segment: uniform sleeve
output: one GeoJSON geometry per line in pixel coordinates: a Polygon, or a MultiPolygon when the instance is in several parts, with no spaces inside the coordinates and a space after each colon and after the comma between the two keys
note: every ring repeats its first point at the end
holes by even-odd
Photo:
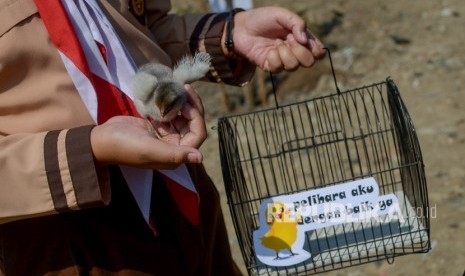
{"type": "Polygon", "coordinates": [[[110,188],[106,168],[99,168],[94,161],[90,143],[90,131],[94,127],[90,125],[64,130],[59,130],[33,134],[17,134],[5,136],[0,139],[0,201],[0,224],[15,220],[32,217],[46,215],[87,208],[107,205],[110,199],[110,188]]]}
{"type": "Polygon", "coordinates": [[[107,176],[108,168],[99,166],[94,162],[90,142],[90,134],[93,122],[83,104],[56,50],[50,42],[45,29],[37,13],[33,2],[25,0],[0,1],[0,157],[0,224],[16,220],[105,205],[109,202],[110,196],[109,181],[107,176]]]}
{"type": "Polygon", "coordinates": [[[228,18],[228,13],[192,14],[187,14],[183,16],[168,13],[171,7],[169,1],[160,1],[147,1],[148,26],[155,37],[158,43],[169,55],[175,61],[179,59],[187,53],[193,53],[196,51],[204,51],[209,53],[212,57],[212,69],[208,77],[211,81],[222,82],[233,85],[244,85],[252,78],[255,71],[256,66],[244,59],[232,58],[224,55],[221,45],[224,28],[228,18]]]}

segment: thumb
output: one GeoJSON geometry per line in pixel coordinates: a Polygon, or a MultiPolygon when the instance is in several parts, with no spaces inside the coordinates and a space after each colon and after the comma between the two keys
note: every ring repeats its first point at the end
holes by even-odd
{"type": "Polygon", "coordinates": [[[173,166],[177,167],[179,164],[186,163],[201,163],[203,159],[202,153],[198,150],[192,147],[180,145],[165,144],[165,150],[158,150],[158,156],[168,153],[167,156],[169,156],[169,161],[164,164],[168,166],[173,166]]]}
{"type": "Polygon", "coordinates": [[[199,150],[187,153],[186,159],[186,163],[198,163],[198,164],[202,163],[203,157],[199,150]]]}

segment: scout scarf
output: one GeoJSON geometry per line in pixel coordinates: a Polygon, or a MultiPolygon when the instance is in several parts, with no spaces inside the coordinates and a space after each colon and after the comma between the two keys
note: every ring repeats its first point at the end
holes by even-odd
{"type": "MultiPolygon", "coordinates": [[[[132,101],[131,82],[137,67],[113,28],[95,0],[34,0],[42,19],[51,39],[58,51],[79,93],[91,116],[97,124],[101,124],[113,116],[122,115],[139,116],[132,101]]],[[[159,170],[180,211],[193,225],[198,225],[199,213],[199,198],[189,174],[185,165],[181,165],[175,170],[159,170]]],[[[126,181],[145,219],[155,232],[150,220],[150,205],[153,174],[152,170],[145,170],[132,167],[120,166],[126,181]]]]}

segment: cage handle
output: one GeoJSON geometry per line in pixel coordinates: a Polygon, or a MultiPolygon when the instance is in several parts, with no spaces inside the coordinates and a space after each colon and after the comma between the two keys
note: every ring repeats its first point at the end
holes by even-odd
{"type": "MultiPolygon", "coordinates": [[[[336,75],[331,55],[329,48],[326,47],[322,48],[327,52],[329,60],[332,73],[334,82],[336,89],[337,94],[339,95],[342,93],[341,92],[338,86],[336,75]]],[[[280,107],[277,99],[276,90],[273,74],[270,72],[269,74],[271,82],[272,87],[272,91],[276,109],[279,109],[280,107]]]]}
{"type": "Polygon", "coordinates": [[[332,61],[331,54],[329,48],[325,47],[322,49],[325,49],[327,51],[329,60],[332,73],[334,82],[335,84],[336,90],[339,96],[341,93],[341,92],[338,86],[338,85],[335,72],[334,66],[332,61]]]}

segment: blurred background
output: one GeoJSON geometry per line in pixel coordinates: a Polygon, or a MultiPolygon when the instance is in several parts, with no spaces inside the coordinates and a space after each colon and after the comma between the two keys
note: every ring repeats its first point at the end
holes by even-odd
{"type": "MultiPolygon", "coordinates": [[[[253,0],[254,7],[269,6],[285,7],[297,13],[305,19],[308,26],[331,50],[339,86],[342,91],[379,82],[391,77],[396,83],[415,125],[422,150],[428,186],[431,222],[431,252],[424,254],[413,254],[396,258],[393,264],[382,261],[331,272],[327,275],[462,275],[465,270],[465,65],[464,37],[465,19],[465,2],[461,0],[429,0],[415,1],[393,0],[388,1],[380,0],[365,1],[357,0],[253,0]]],[[[235,114],[255,110],[274,105],[271,86],[268,76],[258,70],[254,80],[246,89],[199,82],[197,89],[204,102],[209,136],[201,149],[205,157],[205,166],[221,194],[232,249],[236,261],[246,274],[245,269],[227,204],[221,171],[219,164],[218,137],[215,127],[219,117],[229,114],[235,114]]],[[[275,75],[277,96],[280,103],[304,100],[320,95],[334,93],[335,89],[328,59],[323,59],[310,69],[302,69],[289,73],[275,75]]],[[[211,10],[207,0],[173,0],[173,12],[203,12],[211,10]]]]}

